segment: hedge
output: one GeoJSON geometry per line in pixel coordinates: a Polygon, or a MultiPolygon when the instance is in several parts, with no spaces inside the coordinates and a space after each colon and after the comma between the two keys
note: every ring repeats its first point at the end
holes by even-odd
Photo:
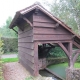
{"type": "Polygon", "coordinates": [[[53,58],[60,57],[66,57],[66,55],[64,51],[59,47],[54,47],[56,48],[51,49],[49,53],[49,57],[55,57],[53,58]]]}
{"type": "Polygon", "coordinates": [[[7,38],[3,37],[0,39],[2,39],[4,44],[3,47],[4,53],[11,52],[17,52],[18,50],[18,38],[7,38]]]}

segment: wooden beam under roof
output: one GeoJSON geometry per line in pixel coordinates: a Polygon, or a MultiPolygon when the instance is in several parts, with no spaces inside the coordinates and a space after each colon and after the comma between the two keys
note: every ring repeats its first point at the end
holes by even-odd
{"type": "Polygon", "coordinates": [[[13,29],[18,35],[18,32],[13,28],[13,29]]]}
{"type": "Polygon", "coordinates": [[[58,44],[64,51],[67,55],[69,58],[69,53],[65,46],[60,42],[58,44]]]}
{"type": "Polygon", "coordinates": [[[25,17],[22,18],[32,27],[34,25],[25,17]]]}
{"type": "Polygon", "coordinates": [[[80,45],[74,41],[73,44],[74,45],[78,48],[80,49],[80,45]]]}

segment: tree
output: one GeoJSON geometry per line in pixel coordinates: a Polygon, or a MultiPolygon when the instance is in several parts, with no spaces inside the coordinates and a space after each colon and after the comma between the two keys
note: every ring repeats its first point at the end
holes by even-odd
{"type": "Polygon", "coordinates": [[[49,4],[50,9],[54,16],[58,17],[60,19],[69,26],[77,33],[80,34],[79,29],[80,31],[80,0],[52,0],[55,1],[51,3],[53,4],[49,4]]]}
{"type": "MultiPolygon", "coordinates": [[[[12,18],[10,16],[6,21],[2,28],[0,28],[0,32],[2,35],[2,37],[17,37],[17,34],[11,29],[9,29],[9,26],[12,20],[12,18]]],[[[17,29],[17,28],[16,27],[16,29],[17,29]]]]}

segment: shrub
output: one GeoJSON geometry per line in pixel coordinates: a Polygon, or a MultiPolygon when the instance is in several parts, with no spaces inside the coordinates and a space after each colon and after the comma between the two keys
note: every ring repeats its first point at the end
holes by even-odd
{"type": "Polygon", "coordinates": [[[49,53],[50,55],[50,57],[66,57],[66,56],[63,50],[59,47],[54,47],[56,48],[51,49],[49,53]]]}
{"type": "Polygon", "coordinates": [[[3,41],[1,39],[1,35],[0,37],[0,80],[4,80],[3,77],[3,72],[2,68],[3,64],[1,57],[3,53],[2,47],[3,49],[2,45],[3,47],[3,41]]]}
{"type": "Polygon", "coordinates": [[[17,52],[18,50],[18,39],[16,38],[6,38],[2,37],[1,39],[2,39],[4,43],[3,47],[4,53],[11,52],[17,52]]]}

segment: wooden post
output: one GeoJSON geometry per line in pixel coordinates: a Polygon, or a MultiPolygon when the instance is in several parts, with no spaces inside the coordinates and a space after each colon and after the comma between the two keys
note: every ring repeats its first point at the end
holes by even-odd
{"type": "Polygon", "coordinates": [[[73,65],[73,61],[72,54],[72,40],[71,42],[64,44],[60,42],[58,43],[61,48],[63,49],[67,56],[69,60],[69,65],[72,69],[73,65]],[[67,45],[67,46],[66,47],[66,45],[67,45]]]}
{"type": "Polygon", "coordinates": [[[39,62],[38,59],[38,42],[34,42],[34,76],[38,76],[39,72],[38,63],[39,62]]]}
{"type": "Polygon", "coordinates": [[[70,68],[73,68],[74,67],[73,62],[73,58],[72,54],[73,56],[72,49],[72,41],[71,41],[68,46],[69,57],[69,61],[70,65],[69,64],[70,68]]]}

